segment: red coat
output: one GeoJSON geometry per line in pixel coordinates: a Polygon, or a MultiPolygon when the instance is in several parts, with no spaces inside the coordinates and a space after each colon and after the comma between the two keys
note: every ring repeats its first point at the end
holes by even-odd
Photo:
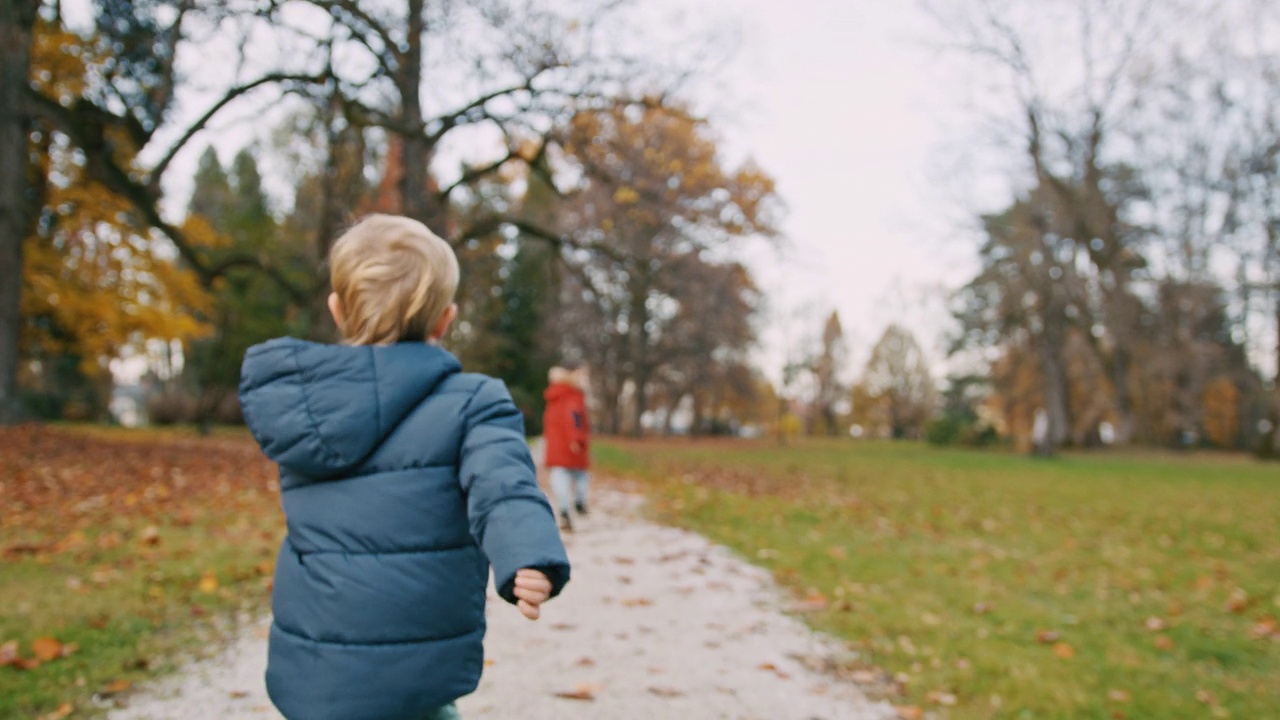
{"type": "Polygon", "coordinates": [[[575,469],[587,469],[589,465],[589,424],[583,391],[574,385],[566,382],[554,382],[545,390],[546,407],[544,413],[544,438],[546,450],[545,466],[575,469]]]}

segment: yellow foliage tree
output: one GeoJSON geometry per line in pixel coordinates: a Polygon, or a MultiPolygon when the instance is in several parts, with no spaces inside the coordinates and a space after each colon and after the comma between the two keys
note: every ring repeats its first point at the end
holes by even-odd
{"type": "MultiPolygon", "coordinates": [[[[32,154],[44,183],[44,210],[36,231],[24,243],[21,356],[26,360],[19,380],[38,389],[52,380],[45,376],[47,359],[77,357],[79,372],[90,380],[103,381],[108,377],[108,361],[150,340],[185,340],[202,335],[207,329],[199,316],[209,308],[209,298],[195,274],[179,266],[171,244],[158,238],[137,216],[132,205],[88,177],[78,154],[62,135],[45,129],[33,137],[32,154]]],[[[81,93],[92,62],[90,44],[52,24],[43,23],[37,27],[32,56],[31,80],[43,94],[67,104],[81,93]]]]}

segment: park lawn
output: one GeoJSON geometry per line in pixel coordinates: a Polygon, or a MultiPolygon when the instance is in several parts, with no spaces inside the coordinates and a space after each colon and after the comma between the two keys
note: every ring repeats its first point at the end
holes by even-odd
{"type": "Polygon", "coordinates": [[[204,440],[183,432],[27,427],[0,429],[0,561],[0,718],[75,717],[94,715],[101,703],[129,690],[131,683],[167,669],[190,652],[215,647],[237,618],[266,611],[275,556],[283,530],[274,468],[246,437],[220,435],[204,440]]]}
{"type": "Polygon", "coordinates": [[[937,449],[918,444],[806,441],[784,448],[767,441],[601,442],[596,451],[597,466],[606,474],[630,478],[651,500],[657,519],[694,529],[766,567],[795,594],[809,624],[848,641],[857,654],[848,674],[865,679],[882,671],[894,679],[883,685],[905,718],[927,709],[948,718],[1280,718],[1280,467],[1229,456],[1156,454],[1070,455],[1047,461],[1000,453],[937,449]]]}

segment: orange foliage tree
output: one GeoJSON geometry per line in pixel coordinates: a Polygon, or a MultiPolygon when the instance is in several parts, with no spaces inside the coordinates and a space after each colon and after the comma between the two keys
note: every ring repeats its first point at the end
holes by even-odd
{"type": "Polygon", "coordinates": [[[1217,447],[1232,448],[1238,444],[1240,431],[1240,393],[1236,384],[1230,377],[1220,376],[1208,384],[1203,395],[1203,422],[1206,438],[1217,447]]]}

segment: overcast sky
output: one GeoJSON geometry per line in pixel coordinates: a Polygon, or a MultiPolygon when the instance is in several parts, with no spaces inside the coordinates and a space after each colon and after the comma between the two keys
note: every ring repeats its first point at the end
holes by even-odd
{"type": "Polygon", "coordinates": [[[755,263],[769,293],[775,325],[766,336],[769,364],[774,365],[806,333],[819,333],[824,311],[838,310],[851,342],[854,359],[861,360],[887,324],[900,321],[913,329],[927,349],[936,350],[946,319],[942,288],[956,287],[973,268],[974,245],[958,233],[961,211],[972,199],[957,197],[955,187],[973,179],[957,176],[955,157],[973,127],[947,56],[927,40],[938,36],[936,26],[909,0],[803,0],[782,3],[771,0],[716,0],[743,19],[742,44],[730,76],[745,109],[725,125],[734,150],[751,153],[775,178],[788,210],[784,226],[789,243],[780,258],[767,253],[755,263]]]}

